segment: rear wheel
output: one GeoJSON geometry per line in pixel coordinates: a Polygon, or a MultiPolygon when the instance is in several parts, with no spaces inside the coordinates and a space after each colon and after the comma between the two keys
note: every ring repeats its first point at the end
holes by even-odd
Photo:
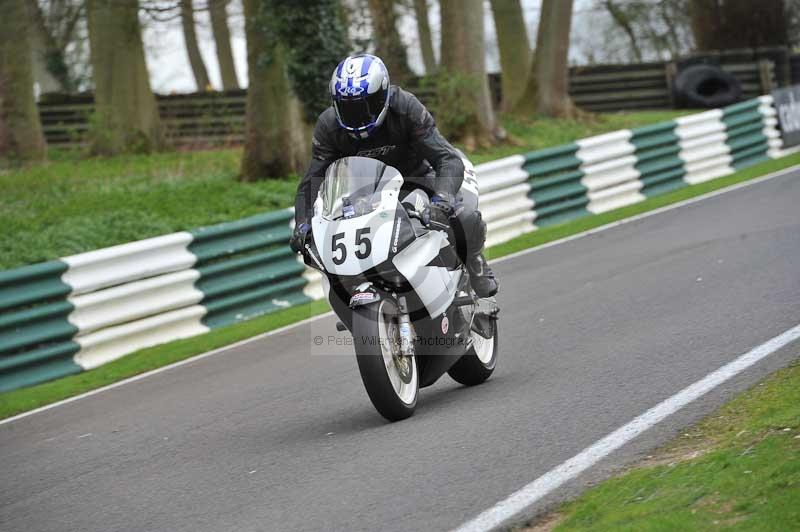
{"type": "Polygon", "coordinates": [[[487,339],[474,330],[470,330],[472,346],[469,350],[448,372],[451,378],[463,385],[470,386],[481,384],[489,378],[495,369],[498,351],[498,332],[497,321],[493,320],[491,338],[487,339]]]}
{"type": "Polygon", "coordinates": [[[410,417],[414,412],[419,391],[417,366],[415,356],[403,356],[400,352],[400,339],[398,318],[395,306],[389,301],[383,300],[379,304],[357,308],[353,314],[353,335],[357,361],[364,386],[371,401],[380,414],[390,421],[397,421],[410,417]]]}

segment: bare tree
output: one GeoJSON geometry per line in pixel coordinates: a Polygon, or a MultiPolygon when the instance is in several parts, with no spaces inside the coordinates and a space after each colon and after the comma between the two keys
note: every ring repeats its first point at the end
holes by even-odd
{"type": "Polygon", "coordinates": [[[421,53],[426,74],[430,75],[436,72],[437,67],[436,60],[434,53],[433,43],[429,21],[428,4],[428,0],[414,0],[414,7],[416,19],[421,53]]]}
{"type": "Polygon", "coordinates": [[[573,2],[569,0],[543,0],[539,24],[535,56],[525,91],[515,107],[515,113],[529,116],[536,113],[546,116],[556,117],[572,115],[574,108],[568,94],[568,59],[573,2]]]}
{"type": "Polygon", "coordinates": [[[604,0],[603,4],[605,8],[611,16],[614,21],[625,33],[628,36],[633,53],[637,62],[642,62],[643,58],[636,34],[633,28],[634,23],[627,11],[613,0],[604,0]]]}
{"type": "Polygon", "coordinates": [[[412,77],[412,73],[407,61],[407,52],[405,44],[401,40],[397,27],[397,16],[395,10],[395,0],[369,0],[368,4],[372,22],[372,32],[375,45],[375,52],[384,62],[393,80],[403,83],[412,77]]]}
{"type": "Polygon", "coordinates": [[[671,60],[687,53],[693,48],[689,14],[689,0],[595,0],[591,8],[586,11],[591,22],[583,21],[582,35],[573,32],[573,39],[583,42],[583,53],[592,57],[600,56],[604,62],[641,62],[659,60],[671,60]],[[585,35],[587,28],[591,29],[591,36],[585,35]]]}
{"type": "Polygon", "coordinates": [[[441,65],[444,76],[457,76],[465,81],[463,96],[469,110],[464,118],[466,126],[462,132],[462,139],[468,149],[495,143],[501,134],[497,126],[489,89],[484,56],[484,13],[482,0],[441,0],[442,39],[441,50],[441,65]]]}
{"type": "Polygon", "coordinates": [[[216,52],[219,65],[223,89],[228,90],[238,89],[239,85],[236,73],[231,44],[231,38],[228,24],[227,5],[229,0],[208,0],[211,23],[216,47],[216,52]]]}
{"type": "Polygon", "coordinates": [[[500,55],[502,92],[503,97],[502,108],[506,111],[510,111],[525,90],[527,73],[529,72],[532,59],[532,53],[529,42],[520,0],[491,0],[491,4],[498,42],[500,55]]]}
{"type": "Polygon", "coordinates": [[[95,86],[95,115],[92,134],[92,152],[100,154],[113,154],[128,151],[148,151],[159,148],[164,144],[157,105],[149,83],[138,15],[138,0],[87,0],[87,10],[92,62],[95,86]]]}
{"type": "Polygon", "coordinates": [[[39,160],[45,158],[46,150],[33,91],[33,78],[31,63],[30,31],[32,27],[32,22],[25,5],[25,0],[0,0],[0,79],[0,157],[15,160],[39,160]]]}
{"type": "Polygon", "coordinates": [[[241,168],[241,180],[252,181],[273,177],[280,177],[301,171],[307,160],[307,150],[300,103],[293,94],[286,69],[286,51],[276,36],[265,31],[263,21],[269,6],[264,0],[243,0],[246,24],[249,85],[246,112],[246,139],[241,168]]]}
{"type": "Polygon", "coordinates": [[[70,63],[70,55],[74,56],[81,49],[79,30],[85,15],[83,0],[48,0],[44,1],[28,0],[26,5],[32,26],[30,30],[34,73],[34,78],[39,84],[42,92],[61,92],[75,90],[80,81],[77,73],[73,72],[75,65],[70,63]],[[70,54],[67,49],[72,45],[73,50],[70,54]]]}
{"type": "Polygon", "coordinates": [[[195,80],[198,92],[206,91],[210,86],[209,79],[205,64],[199,49],[195,28],[194,11],[192,0],[181,0],[181,19],[184,39],[188,57],[195,80]]]}

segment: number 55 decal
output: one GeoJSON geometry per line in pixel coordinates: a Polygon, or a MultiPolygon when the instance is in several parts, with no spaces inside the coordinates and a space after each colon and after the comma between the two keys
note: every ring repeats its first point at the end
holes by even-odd
{"type": "MultiPolygon", "coordinates": [[[[372,245],[371,240],[366,237],[370,232],[370,228],[364,228],[356,230],[355,241],[356,248],[355,255],[358,259],[364,259],[368,257],[372,250],[372,245]]],[[[332,260],[335,265],[341,265],[345,262],[347,255],[347,250],[345,245],[342,241],[346,234],[342,232],[333,235],[331,241],[331,252],[333,253],[332,260]]]]}
{"type": "Polygon", "coordinates": [[[355,254],[358,259],[364,259],[368,257],[371,253],[372,247],[371,241],[364,236],[370,233],[370,228],[363,228],[356,231],[356,236],[355,240],[358,247],[355,254]],[[361,249],[362,243],[364,247],[364,251],[362,253],[361,249]]]}

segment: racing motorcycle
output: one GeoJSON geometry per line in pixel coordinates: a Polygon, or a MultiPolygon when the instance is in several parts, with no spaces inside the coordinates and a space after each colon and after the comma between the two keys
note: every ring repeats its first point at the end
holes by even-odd
{"type": "MultiPolygon", "coordinates": [[[[447,372],[455,381],[468,386],[480,384],[490,377],[496,365],[498,353],[497,306],[494,299],[479,299],[470,287],[469,274],[456,248],[456,235],[451,224],[431,217],[431,198],[421,189],[403,190],[404,179],[398,170],[377,160],[363,157],[346,157],[329,166],[315,202],[311,228],[303,244],[304,262],[323,273],[323,287],[331,305],[340,320],[336,329],[350,332],[362,380],[371,401],[378,412],[390,421],[402,420],[413,414],[418,401],[419,389],[433,384],[447,372]]],[[[477,195],[477,185],[472,172],[463,186],[472,186],[477,195]]]]}

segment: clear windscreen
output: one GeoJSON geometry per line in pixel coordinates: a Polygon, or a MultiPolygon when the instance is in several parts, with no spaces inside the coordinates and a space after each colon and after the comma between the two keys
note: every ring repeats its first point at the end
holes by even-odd
{"type": "Polygon", "coordinates": [[[330,220],[351,218],[371,213],[380,205],[384,178],[395,174],[396,172],[386,172],[391,168],[378,160],[360,157],[350,157],[338,160],[329,166],[320,190],[320,195],[322,199],[322,216],[330,220]]]}

